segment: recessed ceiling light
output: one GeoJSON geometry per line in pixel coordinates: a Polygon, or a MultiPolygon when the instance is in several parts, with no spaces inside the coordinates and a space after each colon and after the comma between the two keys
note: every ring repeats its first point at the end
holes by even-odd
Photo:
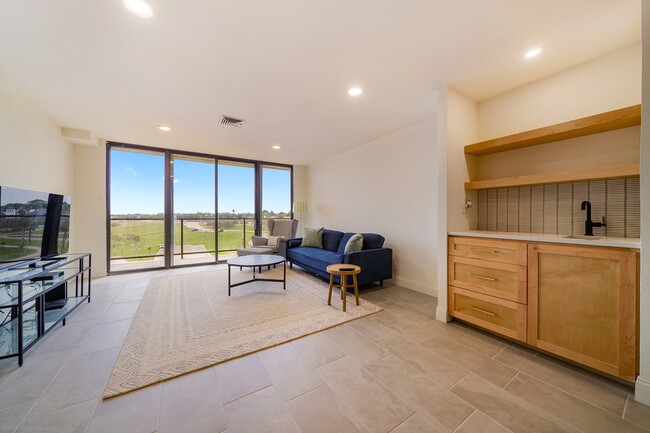
{"type": "Polygon", "coordinates": [[[272,149],[276,149],[277,150],[281,148],[279,145],[274,145],[273,144],[272,149]]]}
{"type": "Polygon", "coordinates": [[[363,92],[361,88],[351,88],[350,90],[349,88],[348,94],[351,96],[358,96],[362,94],[363,92]]]}
{"type": "Polygon", "coordinates": [[[542,48],[535,48],[525,53],[525,58],[532,58],[538,55],[542,52],[542,48]]]}
{"type": "Polygon", "coordinates": [[[124,4],[130,11],[136,15],[141,16],[139,17],[149,18],[153,17],[154,13],[152,6],[148,2],[144,0],[124,0],[124,4]]]}
{"type": "Polygon", "coordinates": [[[158,129],[162,131],[169,132],[167,131],[171,131],[171,128],[169,126],[161,125],[157,127],[159,128],[158,129]]]}

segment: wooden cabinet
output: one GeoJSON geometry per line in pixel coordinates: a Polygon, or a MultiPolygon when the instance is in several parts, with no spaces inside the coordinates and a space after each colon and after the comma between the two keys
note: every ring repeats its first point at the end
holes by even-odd
{"type": "Polygon", "coordinates": [[[638,300],[639,280],[638,251],[621,248],[560,244],[449,236],[448,278],[449,314],[454,317],[567,359],[631,382],[635,380],[638,373],[638,300]]]}
{"type": "Polygon", "coordinates": [[[527,264],[526,242],[464,237],[450,237],[448,266],[449,306],[450,315],[457,318],[520,341],[526,342],[526,334],[527,264]]]}
{"type": "Polygon", "coordinates": [[[537,243],[529,244],[528,277],[528,343],[539,348],[629,381],[634,381],[636,377],[637,307],[637,252],[615,248],[537,243]]]}

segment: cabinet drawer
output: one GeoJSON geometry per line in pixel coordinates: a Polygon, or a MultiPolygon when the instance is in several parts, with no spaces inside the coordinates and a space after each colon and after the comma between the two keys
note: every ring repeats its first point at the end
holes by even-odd
{"type": "Polygon", "coordinates": [[[450,315],[457,318],[514,339],[526,342],[526,306],[521,304],[477,293],[449,285],[449,299],[450,315]]]}
{"type": "Polygon", "coordinates": [[[449,255],[465,257],[507,263],[522,265],[527,266],[527,251],[525,242],[491,239],[450,236],[448,247],[449,255]]]}
{"type": "Polygon", "coordinates": [[[526,266],[503,263],[453,256],[448,257],[448,284],[481,293],[524,304],[527,302],[527,285],[526,266]]]}

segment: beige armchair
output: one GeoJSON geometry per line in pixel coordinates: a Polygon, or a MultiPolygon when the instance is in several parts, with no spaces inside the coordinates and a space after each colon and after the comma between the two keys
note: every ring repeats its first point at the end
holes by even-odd
{"type": "MultiPolygon", "coordinates": [[[[286,219],[268,219],[268,228],[269,236],[288,238],[293,238],[296,234],[298,225],[298,221],[294,219],[290,220],[286,219]]],[[[261,247],[270,249],[274,254],[278,252],[279,238],[275,243],[275,245],[269,245],[269,237],[251,236],[251,242],[253,247],[261,247]]]]}

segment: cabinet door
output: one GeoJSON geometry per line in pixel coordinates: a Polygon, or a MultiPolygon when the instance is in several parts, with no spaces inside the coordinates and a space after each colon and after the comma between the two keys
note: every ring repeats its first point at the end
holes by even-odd
{"type": "Polygon", "coordinates": [[[637,288],[637,252],[612,248],[570,246],[540,243],[529,244],[528,259],[528,343],[561,356],[633,382],[637,372],[636,362],[637,288]]]}

